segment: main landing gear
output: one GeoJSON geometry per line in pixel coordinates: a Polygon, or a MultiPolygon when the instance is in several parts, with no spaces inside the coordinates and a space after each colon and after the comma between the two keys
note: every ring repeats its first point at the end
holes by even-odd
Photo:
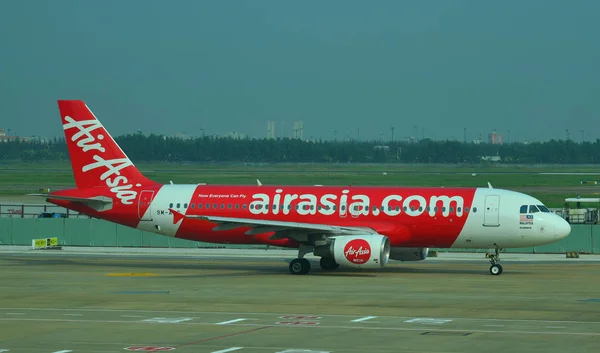
{"type": "Polygon", "coordinates": [[[298,275],[303,275],[309,273],[311,269],[311,265],[309,261],[307,259],[303,258],[299,258],[292,260],[289,265],[289,269],[291,273],[291,274],[298,275]]]}
{"type": "Polygon", "coordinates": [[[335,259],[328,257],[321,257],[320,262],[320,267],[324,270],[333,270],[337,269],[340,265],[335,261],[335,259]]]}
{"type": "Polygon", "coordinates": [[[301,245],[299,249],[298,258],[291,261],[289,265],[289,269],[292,275],[303,275],[309,273],[311,269],[311,265],[309,261],[303,257],[313,251],[313,246],[301,245]]]}
{"type": "Polygon", "coordinates": [[[499,263],[500,261],[499,250],[498,246],[496,246],[493,253],[491,251],[486,254],[489,258],[491,263],[490,272],[493,275],[500,275],[503,271],[502,267],[499,263]]]}
{"type": "MultiPolygon", "coordinates": [[[[304,258],[298,258],[291,261],[289,267],[291,274],[307,274],[311,269],[311,265],[309,261],[304,258]]],[[[320,262],[320,267],[324,270],[333,270],[337,269],[340,265],[332,258],[325,257],[321,257],[320,262]]]]}
{"type": "MultiPolygon", "coordinates": [[[[311,269],[311,264],[308,260],[304,258],[305,255],[312,252],[314,250],[312,246],[302,245],[299,250],[298,258],[291,261],[289,265],[289,269],[291,274],[298,275],[303,275],[309,273],[311,269]]],[[[321,257],[320,262],[320,267],[324,270],[333,270],[337,269],[340,265],[333,258],[327,257],[321,257]]]]}

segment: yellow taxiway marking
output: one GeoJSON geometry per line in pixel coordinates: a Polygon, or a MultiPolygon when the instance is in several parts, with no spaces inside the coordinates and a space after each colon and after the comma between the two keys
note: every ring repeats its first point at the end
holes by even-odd
{"type": "Polygon", "coordinates": [[[157,274],[151,273],[109,273],[105,275],[108,276],[122,276],[126,277],[131,276],[158,276],[157,274]]]}

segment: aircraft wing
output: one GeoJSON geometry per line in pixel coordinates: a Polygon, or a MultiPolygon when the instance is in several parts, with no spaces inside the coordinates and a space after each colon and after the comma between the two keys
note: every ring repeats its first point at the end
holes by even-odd
{"type": "Polygon", "coordinates": [[[331,225],[310,223],[252,219],[204,215],[184,215],[172,209],[170,211],[175,215],[174,222],[176,222],[181,218],[199,219],[219,224],[213,230],[217,231],[222,230],[228,230],[243,227],[247,227],[252,228],[244,234],[252,235],[270,232],[281,233],[291,231],[295,231],[305,233],[323,233],[331,235],[352,235],[377,233],[373,229],[360,227],[347,227],[331,225]]]}

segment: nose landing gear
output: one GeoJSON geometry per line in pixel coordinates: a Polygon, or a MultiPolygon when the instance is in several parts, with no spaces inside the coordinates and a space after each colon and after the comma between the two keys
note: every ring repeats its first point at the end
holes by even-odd
{"type": "Polygon", "coordinates": [[[490,272],[493,275],[499,275],[503,272],[503,268],[502,267],[499,263],[500,262],[499,249],[496,245],[495,249],[489,249],[491,250],[486,253],[486,257],[489,257],[491,263],[490,272]]]}

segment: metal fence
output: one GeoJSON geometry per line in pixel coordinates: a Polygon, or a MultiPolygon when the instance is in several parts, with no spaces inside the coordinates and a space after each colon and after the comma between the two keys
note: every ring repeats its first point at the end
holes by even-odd
{"type": "MultiPolygon", "coordinates": [[[[58,244],[62,246],[110,247],[129,247],[180,248],[245,248],[266,249],[266,245],[213,244],[181,239],[143,231],[98,219],[82,217],[78,219],[74,218],[69,219],[65,218],[0,218],[0,246],[7,245],[31,245],[33,239],[58,238],[58,244]]],[[[574,224],[570,236],[554,243],[538,246],[503,250],[508,253],[562,253],[574,251],[583,254],[600,254],[600,227],[589,224],[574,224]]],[[[488,249],[465,249],[461,248],[443,249],[431,248],[444,252],[483,252],[488,249]]]]}
{"type": "MultiPolygon", "coordinates": [[[[89,218],[88,216],[80,214],[77,212],[58,206],[50,204],[36,204],[15,203],[11,204],[0,204],[0,218],[89,218]]],[[[599,210],[596,208],[585,208],[571,209],[563,208],[561,209],[551,209],[551,211],[565,219],[572,224],[598,224],[599,220],[599,210]]]]}
{"type": "Polygon", "coordinates": [[[56,205],[48,204],[39,204],[10,203],[6,204],[0,204],[0,218],[81,218],[79,217],[89,218],[88,216],[79,214],[80,213],[56,205]]]}

